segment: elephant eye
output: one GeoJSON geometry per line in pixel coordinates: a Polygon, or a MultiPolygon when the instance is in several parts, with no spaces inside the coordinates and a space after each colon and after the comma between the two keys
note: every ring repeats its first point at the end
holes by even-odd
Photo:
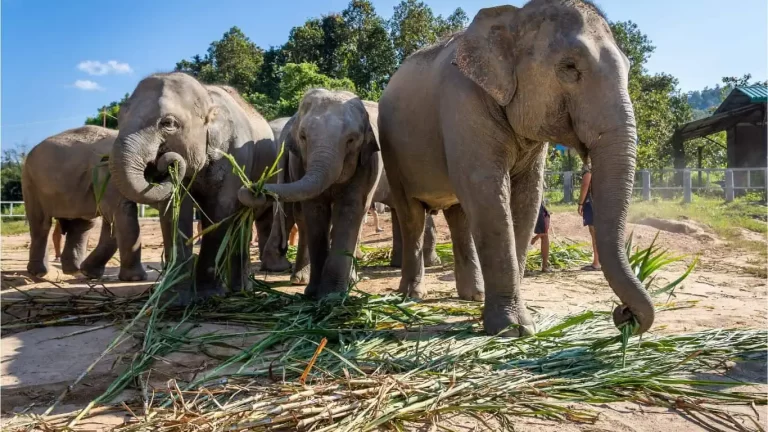
{"type": "Polygon", "coordinates": [[[162,118],[159,123],[159,127],[166,132],[172,132],[176,131],[179,127],[179,123],[174,117],[170,116],[165,116],[167,117],[162,118]]]}
{"type": "Polygon", "coordinates": [[[572,83],[579,81],[581,77],[581,73],[578,69],[574,60],[569,58],[566,58],[559,63],[557,67],[557,73],[561,80],[572,83]]]}

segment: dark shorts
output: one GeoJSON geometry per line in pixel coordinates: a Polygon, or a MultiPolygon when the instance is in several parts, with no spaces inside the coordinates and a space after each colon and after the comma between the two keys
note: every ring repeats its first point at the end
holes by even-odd
{"type": "Polygon", "coordinates": [[[583,206],[583,226],[593,226],[593,210],[592,206],[591,201],[586,201],[583,206]]]}
{"type": "Polygon", "coordinates": [[[200,221],[201,219],[201,215],[199,211],[195,210],[193,212],[193,221],[200,221]]]}
{"type": "Polygon", "coordinates": [[[545,223],[545,219],[550,217],[550,215],[546,208],[545,208],[543,204],[540,207],[537,220],[534,231],[535,234],[546,234],[545,230],[546,226],[545,223]]]}

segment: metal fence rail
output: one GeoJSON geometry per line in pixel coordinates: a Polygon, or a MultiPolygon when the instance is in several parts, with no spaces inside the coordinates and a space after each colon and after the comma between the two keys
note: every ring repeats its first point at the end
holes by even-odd
{"type": "MultiPolygon", "coordinates": [[[[714,197],[721,197],[727,202],[733,201],[736,196],[749,192],[761,192],[764,200],[768,191],[768,168],[693,168],[683,169],[637,170],[633,188],[635,195],[646,201],[655,196],[664,199],[676,199],[682,196],[683,202],[691,202],[694,193],[714,197]]],[[[562,194],[562,201],[568,203],[575,202],[580,189],[581,176],[579,172],[567,171],[545,171],[545,178],[548,194],[562,194]]],[[[18,218],[25,217],[22,201],[0,201],[0,218],[18,218]]],[[[146,211],[151,207],[139,203],[139,219],[146,220],[158,219],[158,216],[147,216],[146,211]]]]}

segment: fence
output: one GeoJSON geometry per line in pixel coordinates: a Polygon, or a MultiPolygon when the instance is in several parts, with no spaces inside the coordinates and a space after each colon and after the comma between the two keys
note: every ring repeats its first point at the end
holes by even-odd
{"type": "MultiPolygon", "coordinates": [[[[664,199],[671,199],[682,198],[683,202],[691,202],[694,193],[701,196],[721,197],[727,202],[733,201],[736,196],[744,195],[748,192],[757,192],[762,194],[765,201],[768,188],[768,168],[693,168],[685,169],[638,170],[635,175],[633,191],[635,196],[645,201],[650,200],[654,197],[664,199]]],[[[574,202],[580,190],[581,177],[579,173],[546,171],[545,176],[547,192],[551,200],[562,194],[561,200],[567,203],[574,202]]]]}
{"type": "MultiPolygon", "coordinates": [[[[20,218],[25,216],[24,206],[24,202],[20,201],[0,201],[0,210],[1,208],[0,217],[5,218],[20,218]]],[[[147,205],[142,204],[138,204],[139,219],[152,220],[158,219],[157,210],[154,209],[147,205]]]]}

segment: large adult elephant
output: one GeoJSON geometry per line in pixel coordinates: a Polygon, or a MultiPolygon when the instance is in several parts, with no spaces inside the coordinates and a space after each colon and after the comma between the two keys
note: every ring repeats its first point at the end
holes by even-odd
{"type": "MultiPolygon", "coordinates": [[[[347,290],[352,273],[352,255],[356,248],[363,218],[372,198],[373,192],[381,172],[381,164],[375,128],[376,122],[368,120],[371,110],[377,110],[375,106],[361,100],[350,92],[313,89],[305,93],[300,103],[298,111],[285,126],[282,136],[288,153],[287,174],[281,183],[266,185],[267,191],[276,194],[282,202],[291,203],[299,202],[302,216],[299,220],[299,251],[302,251],[302,241],[306,241],[309,253],[310,269],[309,283],[305,289],[305,294],[318,299],[328,294],[347,290]]],[[[245,205],[258,208],[268,202],[265,195],[255,196],[249,189],[241,188],[238,196],[245,205]]]]}
{"type": "MultiPolygon", "coordinates": [[[[183,73],[161,73],[149,76],[141,81],[121,109],[119,117],[120,129],[110,159],[110,169],[114,183],[125,196],[139,203],[156,204],[166,202],[171,196],[174,186],[168,174],[170,164],[176,163],[181,177],[189,186],[190,195],[182,202],[178,225],[179,235],[174,235],[172,212],[163,212],[160,217],[166,259],[172,256],[175,245],[178,260],[191,264],[191,247],[185,238],[192,237],[192,197],[201,210],[203,227],[207,228],[214,223],[221,223],[217,228],[204,234],[193,278],[175,285],[176,304],[183,305],[195,299],[224,294],[227,288],[236,291],[242,288],[249,259],[247,246],[232,253],[226,271],[217,271],[216,255],[234,215],[242,206],[236,197],[242,181],[233,173],[232,164],[221,154],[229,153],[253,180],[276,160],[277,151],[268,122],[230,87],[202,84],[192,77],[183,73]]],[[[261,257],[271,229],[273,214],[269,204],[259,209],[256,216],[261,257]]]]}
{"type": "Polygon", "coordinates": [[[84,126],[76,129],[71,129],[45,139],[29,152],[22,169],[22,186],[26,217],[29,223],[31,240],[27,269],[32,276],[43,277],[49,270],[47,252],[49,234],[53,217],[58,219],[66,238],[61,258],[62,271],[67,274],[81,273],[90,278],[100,278],[103,274],[107,263],[119,248],[120,264],[119,279],[125,281],[139,281],[148,278],[141,262],[141,243],[136,203],[125,199],[115,186],[108,181],[107,167],[101,163],[104,156],[109,155],[118,131],[96,126],[84,126]],[[100,214],[102,218],[101,233],[97,247],[86,257],[89,234],[100,214]]]}
{"type": "Polygon", "coordinates": [[[636,154],[636,126],[628,91],[628,60],[617,45],[602,13],[591,2],[574,0],[533,0],[523,7],[501,6],[480,10],[466,30],[411,55],[393,76],[381,97],[379,122],[382,154],[398,212],[404,245],[401,291],[417,297],[425,295],[421,247],[426,209],[443,209],[453,237],[457,288],[468,292],[485,293],[484,327],[487,333],[513,336],[533,332],[533,324],[519,292],[528,247],[541,198],[547,142],[561,142],[592,158],[592,187],[597,244],[605,277],[623,304],[613,311],[616,326],[636,317],[642,334],[654,323],[654,307],[648,294],[629,267],[624,247],[625,221],[632,191],[636,154]]]}

